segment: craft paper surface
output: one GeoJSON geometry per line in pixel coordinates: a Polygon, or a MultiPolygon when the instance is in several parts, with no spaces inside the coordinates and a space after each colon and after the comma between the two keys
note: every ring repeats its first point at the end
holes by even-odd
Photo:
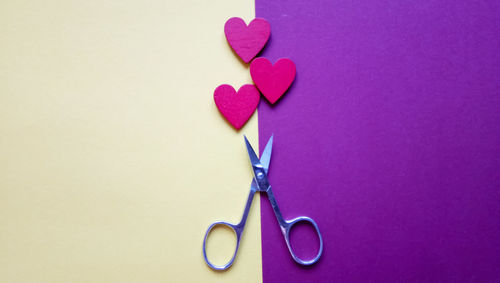
{"type": "Polygon", "coordinates": [[[325,253],[315,266],[303,269],[292,261],[266,196],[262,196],[263,270],[264,282],[497,282],[500,277],[500,120],[500,2],[496,1],[314,1],[256,0],[256,16],[266,18],[272,26],[271,37],[262,55],[273,61],[281,57],[288,57],[296,63],[297,77],[289,90],[273,108],[264,99],[259,107],[260,148],[274,132],[273,156],[269,173],[270,182],[284,217],[309,216],[316,220],[323,235],[325,253]]]}
{"type": "Polygon", "coordinates": [[[237,86],[252,82],[248,70],[232,52],[224,36],[224,22],[232,16],[239,16],[248,21],[254,18],[254,1],[51,1],[1,1],[0,10],[0,282],[258,282],[262,280],[260,234],[259,201],[254,201],[235,263],[229,273],[214,272],[207,267],[202,257],[202,242],[206,227],[215,220],[239,221],[245,203],[252,174],[243,140],[243,133],[257,144],[257,115],[252,118],[239,133],[226,124],[213,102],[213,90],[224,82],[237,86]]]}

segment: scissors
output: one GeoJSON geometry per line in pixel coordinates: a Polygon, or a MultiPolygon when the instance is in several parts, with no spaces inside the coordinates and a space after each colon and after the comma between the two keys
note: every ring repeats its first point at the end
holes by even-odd
{"type": "Polygon", "coordinates": [[[272,150],[273,136],[271,136],[264,150],[260,159],[257,156],[245,135],[244,139],[253,171],[253,178],[250,186],[250,190],[241,221],[237,224],[233,224],[223,221],[215,222],[209,226],[206,232],[203,243],[203,253],[205,261],[209,267],[215,270],[227,270],[233,263],[237,253],[240,241],[255,192],[266,192],[283,235],[289,251],[293,259],[298,263],[302,265],[312,265],[318,261],[323,251],[323,243],[321,234],[318,226],[314,220],[306,216],[302,216],[289,220],[284,220],[272,191],[267,176],[272,150]],[[226,226],[234,231],[237,239],[236,248],[232,257],[225,265],[214,265],[208,260],[206,250],[206,242],[209,234],[213,228],[218,225],[226,226]],[[289,237],[292,227],[299,222],[308,222],[314,227],[319,240],[320,246],[317,254],[313,259],[303,260],[296,255],[291,246],[289,237]]]}

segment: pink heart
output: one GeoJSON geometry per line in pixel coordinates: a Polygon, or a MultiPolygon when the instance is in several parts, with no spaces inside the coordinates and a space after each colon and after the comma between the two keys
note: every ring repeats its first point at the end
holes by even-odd
{"type": "Polygon", "coordinates": [[[244,62],[248,63],[259,53],[266,43],[270,35],[270,24],[265,19],[259,18],[252,20],[248,26],[245,23],[241,18],[233,17],[226,22],[224,29],[226,37],[230,45],[233,49],[241,58],[244,62]]]}
{"type": "Polygon", "coordinates": [[[250,66],[250,71],[252,79],[257,87],[270,103],[273,104],[283,95],[293,82],[296,72],[295,64],[289,58],[281,58],[273,65],[268,59],[260,57],[253,60],[250,66]]]}
{"type": "Polygon", "coordinates": [[[240,129],[245,124],[255,111],[260,99],[260,94],[256,87],[253,85],[248,84],[241,86],[237,93],[231,85],[224,84],[217,87],[214,92],[214,100],[216,105],[221,113],[236,129],[240,129]]]}

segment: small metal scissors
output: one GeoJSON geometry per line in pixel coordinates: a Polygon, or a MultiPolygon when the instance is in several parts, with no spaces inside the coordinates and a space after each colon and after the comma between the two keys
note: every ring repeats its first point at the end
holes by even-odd
{"type": "Polygon", "coordinates": [[[237,225],[222,221],[211,224],[208,228],[205,235],[203,243],[203,253],[205,261],[210,268],[217,270],[227,270],[233,263],[237,253],[241,237],[247,218],[248,214],[255,192],[266,192],[269,200],[271,204],[292,258],[298,263],[302,265],[312,265],[318,261],[323,251],[323,244],[322,237],[317,224],[313,219],[305,216],[301,216],[291,220],[284,220],[272,191],[267,176],[272,149],[273,135],[269,140],[260,159],[259,159],[245,136],[245,142],[252,167],[254,176],[250,187],[250,191],[243,214],[241,221],[237,225]],[[236,248],[232,257],[228,263],[220,266],[212,264],[207,258],[206,247],[207,238],[212,229],[218,225],[223,225],[228,227],[235,232],[237,241],[236,248]],[[293,226],[300,222],[309,222],[314,227],[319,239],[320,246],[317,254],[313,259],[307,260],[300,259],[294,252],[290,243],[289,235],[293,226]]]}

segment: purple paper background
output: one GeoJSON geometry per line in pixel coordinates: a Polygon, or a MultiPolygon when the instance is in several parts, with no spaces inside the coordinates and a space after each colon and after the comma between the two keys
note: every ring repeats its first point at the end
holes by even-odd
{"type": "Polygon", "coordinates": [[[266,18],[272,25],[271,39],[262,55],[273,61],[287,56],[296,62],[297,78],[289,92],[273,108],[263,101],[259,107],[260,149],[271,134],[276,134],[269,180],[286,219],[305,214],[318,221],[325,243],[324,255],[314,267],[303,268],[294,263],[288,252],[266,196],[262,197],[263,282],[500,282],[500,1],[317,1],[256,0],[256,16],[266,18]]]}

